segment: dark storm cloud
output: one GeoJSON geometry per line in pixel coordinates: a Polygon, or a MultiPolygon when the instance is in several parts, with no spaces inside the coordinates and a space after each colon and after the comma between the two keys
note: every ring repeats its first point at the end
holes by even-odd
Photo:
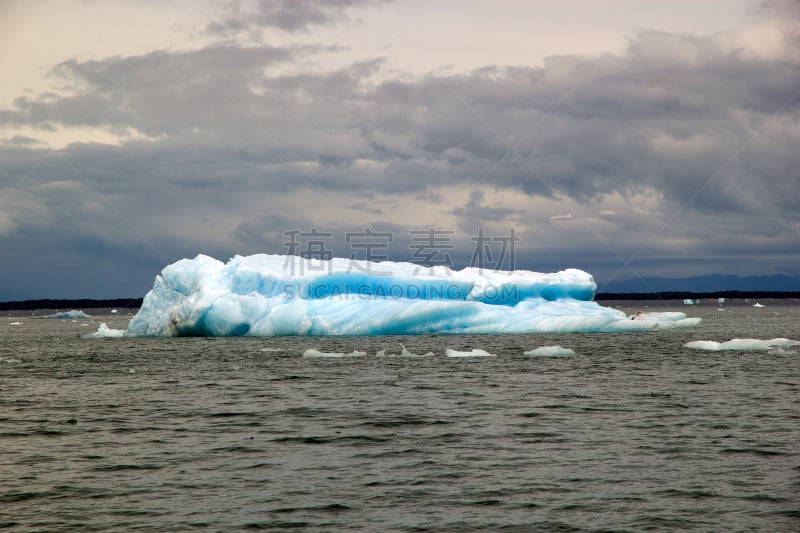
{"type": "MultiPolygon", "coordinates": [[[[216,46],[192,52],[158,52],[136,57],[117,57],[99,61],[61,63],[54,72],[83,90],[77,94],[18,99],[4,114],[31,125],[101,126],[120,133],[132,128],[162,141],[178,158],[202,145],[233,161],[248,173],[247,162],[270,164],[270,175],[294,178],[290,183],[305,184],[309,179],[321,187],[386,192],[413,191],[432,185],[487,184],[545,196],[564,195],[585,201],[605,194],[652,187],[676,202],[691,202],[697,207],[730,210],[751,209],[740,189],[754,186],[773,174],[770,160],[793,161],[792,140],[764,127],[765,119],[797,116],[800,65],[760,60],[723,49],[711,39],[643,31],[632,42],[627,55],[592,58],[562,57],[549,59],[542,68],[486,68],[462,75],[426,77],[417,81],[371,82],[383,63],[378,59],[360,63],[332,72],[270,75],[264,69],[312,50],[216,46]],[[382,166],[362,169],[355,164],[360,158],[380,162],[382,166]],[[763,172],[754,171],[751,159],[762,161],[763,172]],[[698,190],[710,178],[716,187],[698,190]],[[765,158],[754,152],[757,147],[771,154],[765,158]],[[297,163],[315,161],[314,170],[297,163]],[[767,143],[752,142],[763,135],[767,143]]],[[[782,180],[785,168],[779,168],[773,179],[782,180]]],[[[794,193],[793,179],[781,184],[794,193]]]]}
{"type": "MultiPolygon", "coordinates": [[[[59,63],[51,73],[63,84],[58,92],[22,97],[0,112],[2,122],[52,132],[71,127],[96,127],[124,136],[119,145],[73,144],[58,150],[44,149],[30,132],[0,140],[0,238],[35,262],[35,242],[49,251],[119,262],[133,278],[177,257],[203,251],[223,256],[258,251],[282,251],[283,230],[315,224],[298,211],[297,196],[308,195],[300,207],[329,206],[336,194],[350,193],[338,221],[323,220],[339,232],[369,225],[392,211],[380,200],[414,198],[431,213],[442,211],[467,233],[483,225],[532,225],[531,244],[518,257],[559,263],[558,256],[590,269],[586,257],[595,257],[598,265],[657,251],[663,256],[708,253],[720,258],[744,255],[747,250],[792,262],[786,251],[800,249],[797,228],[800,221],[800,70],[798,35],[788,30],[775,58],[731,46],[719,38],[644,31],[633,37],[624,55],[549,57],[541,67],[487,67],[459,74],[390,79],[380,57],[325,72],[294,68],[300,60],[337,53],[332,48],[216,45],[192,51],[156,51],[144,55],[59,63]],[[618,212],[584,220],[494,204],[488,191],[516,192],[520,197],[566,199],[588,211],[609,197],[653,196],[658,213],[618,212]],[[464,195],[452,199],[441,191],[459,187],[464,195]]],[[[259,17],[227,18],[218,31],[254,25],[300,30],[341,19],[348,4],[300,4],[278,9],[271,3],[259,4],[259,17]]],[[[429,213],[408,213],[410,225],[429,213]]]]}
{"type": "MultiPolygon", "coordinates": [[[[263,70],[270,64],[291,59],[293,50],[270,48],[213,47],[190,53],[155,52],[144,56],[59,64],[55,72],[87,89],[80,93],[61,97],[19,98],[6,114],[32,125],[46,124],[102,126],[118,132],[132,127],[150,136],[179,136],[169,142],[187,142],[190,148],[205,144],[242,151],[261,150],[264,161],[322,161],[323,171],[315,171],[317,180],[339,187],[390,187],[396,180],[353,179],[352,161],[362,157],[385,162],[406,182],[399,189],[467,181],[517,188],[529,194],[561,194],[584,199],[646,183],[684,202],[701,178],[711,175],[757,132],[758,122],[771,112],[790,117],[797,109],[796,87],[800,87],[799,66],[744,59],[716,53],[714,46],[694,37],[668,36],[651,32],[639,35],[624,58],[555,58],[541,68],[488,68],[465,75],[426,78],[418,82],[370,84],[370,78],[380,66],[379,61],[358,64],[332,73],[265,76],[263,70]],[[667,50],[680,46],[699,62],[694,65],[672,62],[667,50]],[[277,145],[279,153],[263,152],[269,144],[277,145]],[[650,48],[659,50],[655,60],[647,55],[650,48]]],[[[753,179],[745,165],[735,161],[737,179],[753,179]]],[[[719,201],[737,209],[744,207],[722,193],[719,201]]]]}

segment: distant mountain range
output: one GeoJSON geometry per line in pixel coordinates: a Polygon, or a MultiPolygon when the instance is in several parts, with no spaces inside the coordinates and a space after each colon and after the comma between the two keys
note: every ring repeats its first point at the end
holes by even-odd
{"type": "Polygon", "coordinates": [[[729,291],[756,292],[793,292],[800,291],[800,278],[781,274],[743,277],[718,274],[682,278],[650,277],[615,281],[605,284],[598,284],[598,293],[642,293],[665,292],[690,292],[705,293],[729,291]]]}

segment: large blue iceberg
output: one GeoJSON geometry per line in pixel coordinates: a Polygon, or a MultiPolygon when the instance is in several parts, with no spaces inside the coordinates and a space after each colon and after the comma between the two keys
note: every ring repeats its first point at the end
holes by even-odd
{"type": "Polygon", "coordinates": [[[440,266],[427,268],[411,263],[361,261],[339,258],[323,261],[290,256],[260,254],[249,256],[237,256],[225,263],[204,255],[178,261],[163,269],[125,333],[129,336],[255,336],[298,335],[302,336],[455,333],[627,332],[695,326],[701,319],[686,318],[684,313],[649,313],[630,318],[621,311],[604,307],[593,301],[596,285],[591,275],[581,270],[572,269],[546,274],[527,271],[499,271],[470,268],[456,271],[440,266]]]}

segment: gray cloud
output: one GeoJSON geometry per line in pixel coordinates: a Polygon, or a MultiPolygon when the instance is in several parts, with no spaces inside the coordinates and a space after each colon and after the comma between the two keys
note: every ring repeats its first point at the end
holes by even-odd
{"type": "MultiPolygon", "coordinates": [[[[788,29],[777,56],[767,57],[732,47],[721,39],[643,31],[633,37],[625,54],[594,57],[549,57],[541,67],[488,67],[460,74],[430,74],[417,79],[387,79],[382,58],[373,58],[335,70],[288,73],[274,68],[337,51],[328,48],[216,45],[192,51],[157,51],[142,55],[60,63],[51,72],[63,84],[59,92],[22,97],[0,113],[3,122],[45,130],[75,127],[97,127],[122,136],[119,146],[82,143],[49,150],[26,133],[0,141],[0,238],[3,248],[19,251],[15,266],[0,266],[0,275],[19,276],[21,260],[46,250],[56,262],[101,257],[104,265],[118,264],[125,289],[117,293],[110,278],[104,294],[123,295],[139,289],[164,262],[200,251],[222,255],[283,250],[283,231],[322,223],[338,232],[383,224],[401,231],[444,215],[466,236],[479,227],[527,230],[519,255],[529,269],[549,264],[574,265],[612,275],[633,255],[636,269],[656,269],[678,257],[736,272],[747,254],[773,258],[783,269],[799,263],[800,187],[800,42],[788,29]],[[409,209],[407,226],[386,220],[401,208],[409,209]],[[570,206],[545,212],[541,199],[570,206]],[[643,196],[652,201],[641,209],[634,204],[643,196]]],[[[345,17],[346,4],[292,4],[285,13],[265,2],[253,23],[297,31],[345,17]]],[[[459,250],[459,261],[468,260],[470,250],[459,250]]],[[[749,260],[768,269],[767,259],[749,260]]]]}
{"type": "Polygon", "coordinates": [[[380,3],[375,0],[328,0],[324,2],[309,0],[294,0],[290,1],[272,0],[259,0],[252,3],[233,2],[227,7],[228,14],[221,20],[210,23],[206,30],[209,34],[230,37],[243,33],[259,39],[259,31],[263,28],[275,28],[289,32],[308,31],[311,27],[336,23],[349,19],[347,13],[348,8],[380,3]]]}

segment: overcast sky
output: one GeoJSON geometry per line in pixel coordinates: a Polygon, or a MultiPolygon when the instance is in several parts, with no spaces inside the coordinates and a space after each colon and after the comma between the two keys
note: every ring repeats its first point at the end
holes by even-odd
{"type": "Polygon", "coordinates": [[[0,299],[142,296],[166,263],[203,253],[225,260],[236,254],[287,253],[290,231],[331,233],[324,246],[336,256],[384,256],[397,260],[450,260],[457,268],[471,263],[481,231],[485,267],[498,260],[503,239],[516,232],[514,267],[547,272],[577,266],[594,274],[598,283],[644,276],[679,277],[702,274],[800,274],[800,4],[795,1],[710,0],[702,1],[378,1],[364,0],[204,3],[184,1],[104,2],[6,0],[0,10],[0,299]],[[388,233],[369,250],[348,232],[388,233]],[[432,229],[438,240],[426,247],[424,232],[432,229]]]}

